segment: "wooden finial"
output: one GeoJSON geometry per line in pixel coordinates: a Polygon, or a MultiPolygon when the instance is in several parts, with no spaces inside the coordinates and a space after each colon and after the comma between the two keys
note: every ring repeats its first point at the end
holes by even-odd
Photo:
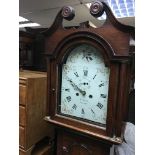
{"type": "Polygon", "coordinates": [[[75,11],[74,8],[73,8],[70,6],[66,6],[62,8],[62,15],[64,19],[69,20],[69,21],[73,19],[75,15],[75,11]]]}
{"type": "Polygon", "coordinates": [[[103,16],[102,15],[104,11],[104,8],[103,3],[99,1],[94,1],[96,2],[93,2],[90,8],[90,12],[92,16],[97,17],[103,16]]]}

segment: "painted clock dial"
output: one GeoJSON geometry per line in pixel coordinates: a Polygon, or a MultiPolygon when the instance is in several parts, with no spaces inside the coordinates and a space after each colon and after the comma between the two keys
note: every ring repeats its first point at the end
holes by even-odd
{"type": "Polygon", "coordinates": [[[65,115],[70,116],[77,119],[80,119],[94,123],[102,124],[106,125],[107,110],[109,82],[109,75],[110,71],[108,67],[105,66],[104,60],[99,51],[94,47],[90,45],[86,44],[83,44],[76,46],[70,53],[65,62],[62,66],[61,93],[60,108],[59,113],[65,115]]]}

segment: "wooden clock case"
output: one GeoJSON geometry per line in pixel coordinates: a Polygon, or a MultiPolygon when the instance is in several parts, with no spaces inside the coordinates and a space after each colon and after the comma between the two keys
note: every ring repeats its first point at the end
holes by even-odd
{"type": "Polygon", "coordinates": [[[124,123],[122,122],[126,121],[128,105],[128,98],[130,86],[131,62],[132,54],[129,43],[131,38],[134,39],[134,28],[130,26],[124,25],[117,21],[109,7],[104,2],[96,1],[91,5],[90,12],[94,17],[99,17],[105,12],[107,16],[106,22],[102,26],[98,28],[94,28],[89,26],[87,22],[80,25],[79,28],[74,28],[66,29],[62,27],[63,18],[68,20],[72,20],[74,16],[74,9],[71,7],[63,7],[59,12],[52,26],[47,30],[42,33],[45,39],[45,50],[47,62],[47,82],[48,80],[47,89],[47,117],[44,119],[51,123],[58,128],[57,137],[57,154],[60,155],[64,154],[77,155],[81,147],[81,154],[94,154],[96,151],[95,155],[108,155],[112,144],[121,144],[123,140],[124,123]],[[69,117],[64,116],[59,113],[59,109],[61,77],[61,67],[64,61],[65,61],[71,50],[69,50],[82,43],[86,43],[91,45],[98,49],[101,53],[106,64],[109,66],[110,70],[109,89],[107,117],[106,126],[100,126],[87,122],[69,117]],[[86,146],[88,144],[89,148],[88,150],[86,146]],[[84,141],[87,144],[83,144],[84,141]],[[93,146],[97,146],[94,149],[93,146]]]}

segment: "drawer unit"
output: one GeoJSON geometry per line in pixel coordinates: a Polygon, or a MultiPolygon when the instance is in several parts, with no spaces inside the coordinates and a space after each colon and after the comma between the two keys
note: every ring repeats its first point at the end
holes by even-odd
{"type": "Polygon", "coordinates": [[[39,141],[45,137],[50,137],[54,136],[54,130],[45,120],[44,122],[44,118],[46,114],[46,84],[47,78],[46,73],[41,72],[29,71],[21,71],[19,75],[19,147],[19,151],[20,155],[27,155],[31,154],[32,149],[38,141],[39,141]]]}

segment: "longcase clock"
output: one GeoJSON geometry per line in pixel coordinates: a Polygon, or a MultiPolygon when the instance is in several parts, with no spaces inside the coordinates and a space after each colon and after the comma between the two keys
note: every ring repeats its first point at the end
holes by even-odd
{"type": "Polygon", "coordinates": [[[62,8],[57,15],[53,25],[42,34],[45,36],[45,50],[47,61],[48,92],[47,97],[47,117],[44,119],[55,126],[57,130],[57,155],[109,155],[110,151],[110,147],[114,144],[121,144],[123,140],[124,124],[123,122],[126,120],[128,103],[128,96],[130,87],[131,61],[132,53],[129,51],[130,47],[129,43],[131,38],[134,39],[134,28],[130,26],[124,25],[118,22],[105,2],[95,1],[90,8],[91,15],[97,18],[105,12],[107,17],[106,21],[100,28],[94,28],[84,23],[79,27],[66,29],[62,26],[63,19],[71,20],[75,17],[75,12],[73,8],[69,6],[62,8]]]}

